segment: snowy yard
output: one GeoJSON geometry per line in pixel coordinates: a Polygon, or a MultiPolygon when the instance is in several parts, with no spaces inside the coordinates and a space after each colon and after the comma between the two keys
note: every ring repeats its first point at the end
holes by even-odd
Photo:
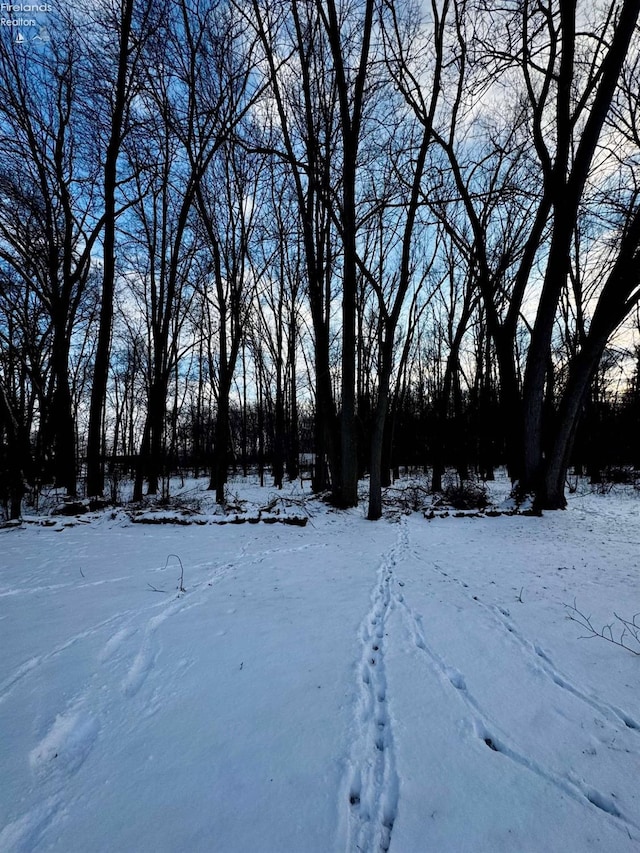
{"type": "Polygon", "coordinates": [[[84,516],[81,523],[0,530],[0,850],[68,853],[202,851],[206,853],[379,853],[451,853],[631,851],[640,850],[640,658],[600,639],[579,639],[585,632],[567,616],[573,600],[598,626],[640,610],[640,495],[571,496],[568,510],[538,517],[425,518],[419,513],[371,524],[360,511],[337,513],[314,501],[307,527],[267,524],[182,526],[133,524],[124,512],[84,516]],[[184,592],[178,592],[182,564],[184,592]]]}

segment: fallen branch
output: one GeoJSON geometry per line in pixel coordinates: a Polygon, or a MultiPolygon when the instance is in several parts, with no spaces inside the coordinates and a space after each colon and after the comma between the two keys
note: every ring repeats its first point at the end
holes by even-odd
{"type": "Polygon", "coordinates": [[[165,570],[168,566],[170,557],[175,558],[178,562],[180,566],[181,570],[181,574],[179,580],[179,584],[177,588],[179,592],[184,593],[187,591],[184,587],[184,568],[181,560],[179,556],[175,554],[169,554],[166,561],[164,568],[165,570]]]}
{"type": "Polygon", "coordinates": [[[577,623],[589,633],[577,639],[588,639],[596,637],[603,639],[628,651],[635,655],[640,656],[640,622],[636,621],[640,618],[640,613],[635,613],[631,620],[623,618],[614,612],[614,621],[605,625],[599,630],[592,625],[591,617],[578,610],[575,598],[574,605],[565,605],[569,613],[569,619],[577,623]]]}

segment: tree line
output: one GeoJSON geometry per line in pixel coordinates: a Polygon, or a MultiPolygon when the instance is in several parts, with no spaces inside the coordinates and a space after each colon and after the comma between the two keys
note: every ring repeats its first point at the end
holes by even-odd
{"type": "Polygon", "coordinates": [[[276,484],[297,475],[301,452],[314,455],[313,488],[330,489],[336,506],[356,505],[358,477],[369,472],[369,518],[378,519],[391,469],[400,464],[428,464],[439,489],[446,465],[491,476],[494,464],[505,464],[519,495],[533,494],[538,508],[562,508],[569,465],[617,460],[592,439],[611,416],[628,437],[637,426],[637,307],[640,294],[640,0],[430,0],[102,0],[86,9],[63,10],[46,43],[18,43],[7,28],[0,37],[0,481],[10,514],[18,516],[26,489],[47,481],[74,495],[102,496],[115,463],[131,468],[135,500],[157,493],[167,472],[181,463],[207,473],[221,503],[230,465],[269,464],[276,484]]]}

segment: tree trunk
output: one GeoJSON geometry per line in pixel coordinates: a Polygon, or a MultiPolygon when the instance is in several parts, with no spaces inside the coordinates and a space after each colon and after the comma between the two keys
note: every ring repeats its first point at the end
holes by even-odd
{"type": "Polygon", "coordinates": [[[54,331],[54,342],[52,352],[52,371],[55,378],[55,383],[51,403],[51,422],[53,429],[54,463],[54,473],[56,485],[64,488],[70,497],[77,497],[76,437],[74,420],[72,412],[72,402],[69,384],[69,345],[64,328],[54,331]]]}
{"type": "Polygon", "coordinates": [[[536,497],[536,506],[540,509],[563,509],[566,505],[564,490],[571,453],[576,432],[584,405],[606,343],[606,339],[595,344],[577,357],[571,369],[567,386],[562,398],[552,442],[545,466],[544,476],[536,497]]]}
{"type": "Polygon", "coordinates": [[[336,495],[336,504],[342,508],[356,506],[358,501],[357,487],[358,475],[356,420],[356,286],[357,269],[355,195],[355,159],[357,155],[357,146],[353,149],[345,143],[345,163],[350,163],[344,170],[343,219],[344,265],[342,302],[342,357],[340,431],[340,479],[336,495]]]}
{"type": "Polygon", "coordinates": [[[115,254],[117,163],[122,140],[122,133],[126,109],[125,99],[130,47],[129,43],[134,0],[124,0],[121,7],[119,59],[110,136],[105,159],[104,178],[105,223],[103,242],[103,282],[100,307],[100,316],[91,394],[87,448],[87,495],[102,495],[104,487],[103,420],[107,388],[113,317],[113,305],[115,278],[115,254]]]}
{"type": "Polygon", "coordinates": [[[389,375],[380,376],[379,383],[378,398],[375,406],[371,434],[371,445],[369,495],[368,513],[367,518],[371,520],[378,520],[382,514],[382,468],[383,446],[385,427],[389,398],[389,375]]]}
{"type": "Polygon", "coordinates": [[[289,411],[287,457],[287,475],[290,481],[297,479],[299,472],[299,439],[296,370],[296,340],[297,334],[295,318],[295,314],[292,308],[292,313],[289,325],[288,350],[289,392],[289,411]]]}
{"type": "Polygon", "coordinates": [[[134,503],[142,502],[143,494],[144,477],[147,467],[147,462],[150,452],[150,443],[151,423],[149,414],[147,414],[139,451],[136,468],[133,494],[132,499],[134,503]]]}
{"type": "Polygon", "coordinates": [[[274,412],[274,439],[272,471],[275,488],[282,489],[284,474],[284,459],[285,455],[284,436],[285,425],[283,391],[282,388],[282,366],[281,359],[278,357],[276,385],[275,414],[274,412]]]}
{"type": "Polygon", "coordinates": [[[216,503],[223,506],[225,502],[225,487],[227,480],[230,435],[229,426],[229,395],[230,389],[224,389],[220,387],[218,402],[214,441],[214,460],[209,488],[216,491],[216,503]]]}
{"type": "Polygon", "coordinates": [[[28,442],[25,438],[23,429],[17,418],[0,377],[0,429],[4,423],[6,435],[7,453],[6,467],[7,471],[7,482],[6,482],[9,518],[14,520],[21,518],[22,501],[25,493],[24,478],[24,470],[30,462],[31,453],[28,442]]]}

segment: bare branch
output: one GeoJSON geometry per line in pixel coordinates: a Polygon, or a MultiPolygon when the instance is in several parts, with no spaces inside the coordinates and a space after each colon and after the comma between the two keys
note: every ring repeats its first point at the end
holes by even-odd
{"type": "Polygon", "coordinates": [[[588,639],[599,637],[630,652],[635,655],[640,656],[640,623],[637,621],[640,613],[635,613],[631,620],[625,619],[614,612],[615,621],[606,624],[599,630],[593,625],[590,615],[586,615],[578,609],[574,598],[574,605],[564,605],[569,612],[567,617],[578,624],[589,633],[578,639],[588,639]]]}

